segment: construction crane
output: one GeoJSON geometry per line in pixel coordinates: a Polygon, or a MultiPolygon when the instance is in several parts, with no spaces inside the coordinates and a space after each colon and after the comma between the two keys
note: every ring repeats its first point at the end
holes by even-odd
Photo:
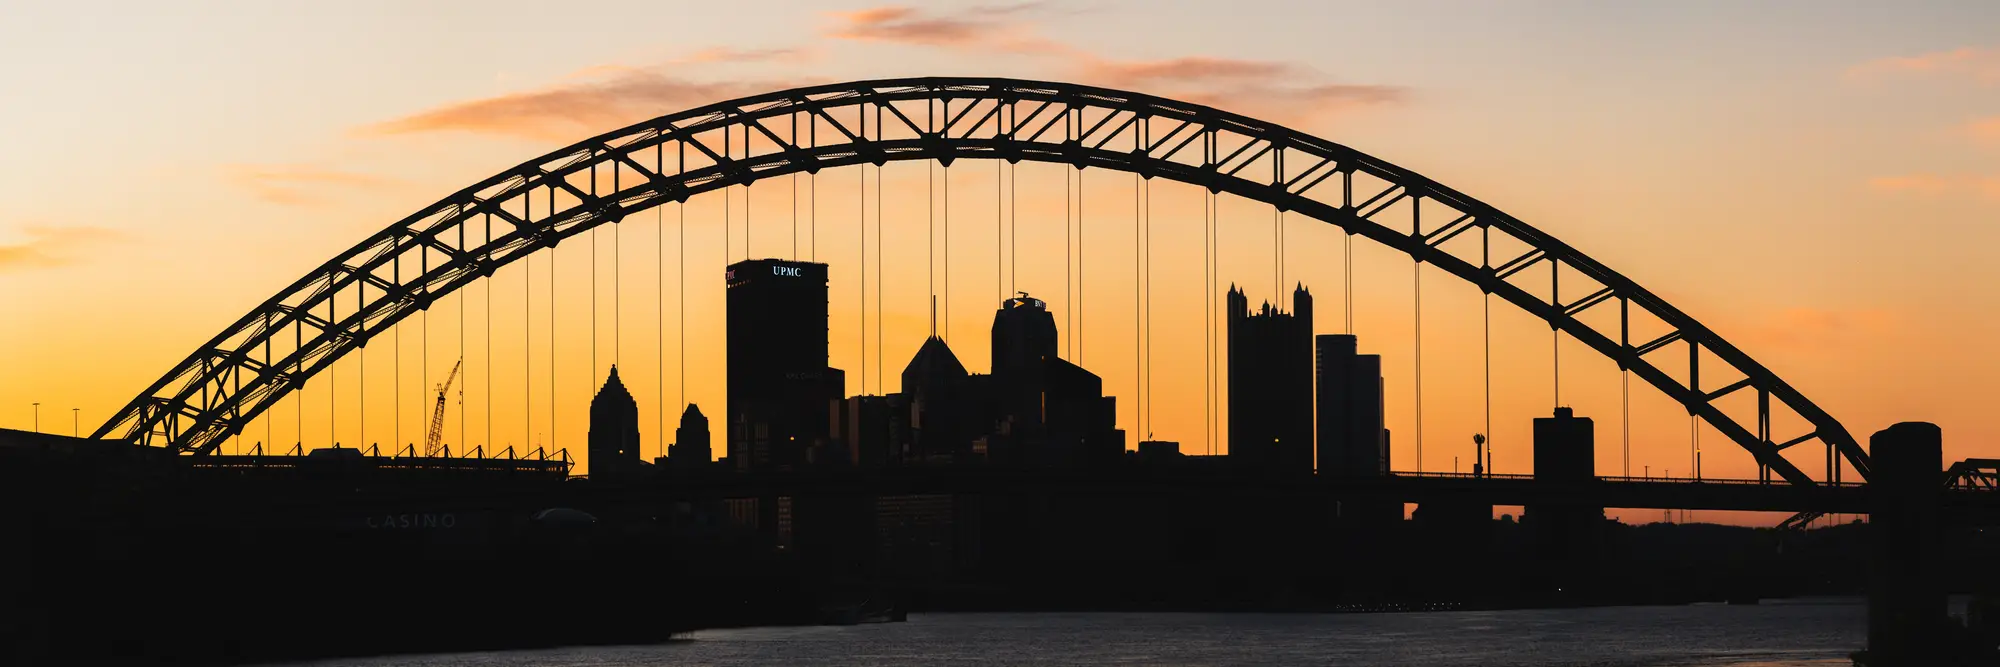
{"type": "Polygon", "coordinates": [[[425,457],[436,457],[442,453],[443,447],[441,442],[443,425],[445,414],[447,393],[463,363],[461,358],[454,366],[444,383],[438,385],[438,393],[432,418],[426,439],[427,443],[425,457]]]}

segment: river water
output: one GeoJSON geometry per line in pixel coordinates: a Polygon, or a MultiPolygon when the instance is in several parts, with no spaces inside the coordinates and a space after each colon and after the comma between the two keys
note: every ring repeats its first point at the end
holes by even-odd
{"type": "Polygon", "coordinates": [[[1855,599],[1770,601],[1756,606],[1621,607],[1588,609],[1363,614],[1031,613],[914,614],[905,623],[835,626],[732,629],[695,632],[686,640],[647,646],[594,647],[337,660],[312,663],[324,667],[613,667],[774,665],[949,666],[1026,665],[1170,665],[1571,666],[1749,666],[1848,665],[1845,656],[1865,643],[1865,608],[1855,599]]]}

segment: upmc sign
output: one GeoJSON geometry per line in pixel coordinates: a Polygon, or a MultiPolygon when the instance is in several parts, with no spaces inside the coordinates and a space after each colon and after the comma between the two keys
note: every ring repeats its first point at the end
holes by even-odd
{"type": "MultiPolygon", "coordinates": [[[[803,277],[803,271],[804,267],[777,265],[775,264],[771,266],[771,274],[775,276],[796,278],[803,277]]],[[[725,281],[734,281],[737,277],[737,271],[733,269],[725,271],[725,281]]]]}

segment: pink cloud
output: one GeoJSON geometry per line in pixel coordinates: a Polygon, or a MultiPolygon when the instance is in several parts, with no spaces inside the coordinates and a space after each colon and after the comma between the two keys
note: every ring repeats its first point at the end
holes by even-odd
{"type": "Polygon", "coordinates": [[[656,70],[618,69],[608,78],[564,84],[536,90],[463,101],[360,128],[361,135],[400,135],[453,131],[504,136],[542,141],[565,141],[703,104],[797,86],[800,82],[751,80],[699,81],[669,75],[656,70]]]}
{"type": "Polygon", "coordinates": [[[1895,335],[1905,327],[1903,318],[1888,310],[1793,307],[1769,313],[1749,324],[1738,342],[1753,342],[1759,346],[1780,346],[1788,348],[1813,347],[1828,347],[1844,349],[1872,341],[1878,343],[1895,335]]]}
{"type": "Polygon", "coordinates": [[[1926,53],[1913,56],[1890,57],[1861,64],[1849,69],[1849,76],[1870,77],[1893,75],[1945,75],[1965,77],[1982,84],[2000,84],[2000,49],[1962,47],[1956,49],[1926,53]]]}
{"type": "MultiPolygon", "coordinates": [[[[831,21],[819,34],[823,39],[906,46],[977,55],[1004,55],[1063,73],[1057,78],[1144,91],[1229,108],[1282,121],[1298,121],[1329,112],[1404,101],[1407,91],[1397,86],[1338,83],[1286,62],[1201,56],[1125,61],[1111,59],[1038,35],[1035,20],[1045,7],[1039,2],[939,11],[902,6],[883,6],[827,14],[831,21]]],[[[811,80],[757,80],[690,76],[703,66],[809,60],[813,52],[810,46],[741,50],[711,47],[670,61],[674,68],[609,65],[587,68],[549,87],[453,103],[359,128],[358,135],[386,136],[444,132],[462,132],[546,141],[565,141],[706,103],[808,84],[811,80]]]]}
{"type": "Polygon", "coordinates": [[[123,234],[107,228],[87,226],[54,227],[42,226],[32,226],[22,229],[28,240],[15,244],[0,244],[0,273],[66,265],[75,262],[79,257],[77,251],[91,244],[123,238],[123,234]]]}
{"type": "Polygon", "coordinates": [[[2000,145],[2000,116],[1994,116],[1986,118],[1976,119],[1968,122],[1965,127],[1966,133],[1978,142],[2000,145]]]}
{"type": "Polygon", "coordinates": [[[809,59],[811,54],[807,49],[799,48],[738,49],[726,47],[711,47],[674,59],[674,63],[693,64],[722,64],[776,62],[795,62],[809,59]]]}
{"type": "Polygon", "coordinates": [[[2000,175],[1975,175],[1971,174],[1943,175],[1931,173],[1914,173],[1905,175],[1878,177],[1869,180],[1868,185],[1871,190],[1884,193],[1934,197],[1969,195],[2000,201],[2000,175]]]}
{"type": "Polygon", "coordinates": [[[226,168],[226,177],[235,184],[247,189],[260,199],[275,203],[297,206],[321,205],[325,200],[315,193],[331,188],[342,189],[375,189],[393,184],[394,180],[383,177],[305,165],[233,165],[226,168]]]}
{"type": "Polygon", "coordinates": [[[976,7],[948,14],[931,14],[906,6],[884,6],[844,12],[828,13],[837,23],[825,32],[826,36],[839,39],[960,48],[993,43],[1007,32],[1019,27],[1018,16],[1038,8],[1041,3],[1022,3],[1009,5],[976,7]]]}
{"type": "Polygon", "coordinates": [[[1040,60],[1066,73],[1065,77],[1084,83],[1137,90],[1245,112],[1287,122],[1310,120],[1331,112],[1406,101],[1408,91],[1398,86],[1337,83],[1288,62],[1195,55],[1153,60],[1118,60],[1038,36],[1032,19],[1041,5],[1026,4],[972,9],[955,13],[930,13],[904,6],[889,6],[832,14],[838,23],[824,33],[831,38],[922,46],[979,54],[1000,54],[1040,60]]]}

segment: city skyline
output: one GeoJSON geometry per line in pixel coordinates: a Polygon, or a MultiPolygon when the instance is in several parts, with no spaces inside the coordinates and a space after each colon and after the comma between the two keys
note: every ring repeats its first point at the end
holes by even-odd
{"type": "MultiPolygon", "coordinates": [[[[1982,456],[1978,443],[1996,430],[1964,393],[1928,387],[1969,386],[1995,360],[1980,357],[1948,367],[1924,359],[1942,341],[1988,329],[1989,323],[1961,304],[1930,303],[1890,288],[1906,278],[1860,271],[1881,284],[1856,286],[1854,272],[1812,271],[1780,262],[1786,276],[1745,268],[1702,272],[1685,266],[1702,262],[1741,267],[1750,262],[1735,245],[1755,246],[1765,235],[1796,234],[1806,221],[1821,215],[1803,208],[1774,222],[1709,231],[1722,240],[1696,251],[1647,234],[1624,234],[1630,227],[1619,219],[1646,220],[1669,212],[1642,212],[1605,216],[1581,209],[1546,211],[1570,189],[1564,182],[1512,183],[1488,173],[1514,160],[1502,151],[1446,156],[1421,149],[1397,150],[1395,122],[1382,117],[1405,111],[1427,114],[1421,87],[1411,86],[1411,98],[1385,108],[1344,109],[1327,119],[1304,119],[1301,126],[1409,166],[1502,208],[1571,242],[1675,302],[1793,382],[1858,433],[1878,428],[1892,420],[1923,419],[1939,422],[1955,434],[1948,457],[1982,456]],[[1949,335],[1914,324],[1926,312],[1951,322],[1972,317],[1949,335]],[[1884,378],[1892,368],[1910,375],[1884,378]],[[1909,382],[1913,385],[1882,387],[1882,382],[1909,382]],[[1734,287],[1736,278],[1748,281],[1748,287],[1734,287]],[[1718,274],[1733,278],[1717,284],[1718,274]]],[[[314,239],[248,259],[227,274],[219,267],[188,267],[175,262],[216,263],[217,254],[236,256],[228,241],[175,250],[183,259],[155,257],[139,266],[181,272],[161,282],[221,293],[214,298],[179,304],[110,300],[118,314],[83,316],[53,309],[72,299],[109,299],[113,287],[141,276],[108,262],[135,252],[133,231],[96,230],[88,225],[32,237],[42,225],[2,231],[28,236],[17,256],[29,258],[0,273],[13,308],[29,315],[1,328],[9,341],[8,383],[0,388],[0,402],[24,406],[40,400],[54,423],[60,411],[82,406],[83,420],[93,424],[234,315],[296,276],[303,264],[333,254],[358,237],[463,184],[542,150],[617,125],[625,119],[602,115],[572,125],[558,122],[525,139],[518,129],[456,125],[453,133],[435,134],[404,122],[397,138],[442,150],[433,164],[444,166],[469,161],[487,166],[439,169],[465,177],[457,181],[366,175],[368,171],[324,168],[241,173],[252,190],[204,195],[246,212],[231,223],[188,230],[195,236],[252,238],[251,211],[280,212],[287,218],[325,221],[299,239],[314,239]],[[158,318],[169,305],[189,311],[144,329],[152,336],[127,335],[145,314],[158,318]],[[116,343],[89,349],[84,341],[107,339],[116,343]],[[99,337],[77,335],[94,329],[99,337]],[[369,178],[391,179],[393,186],[369,178]],[[254,187],[279,188],[259,193],[254,187]]],[[[616,313],[592,302],[589,248],[572,241],[557,249],[562,313],[558,317],[562,377],[550,380],[542,375],[547,358],[537,351],[525,372],[556,391],[557,405],[529,397],[524,415],[540,421],[552,414],[561,426],[558,432],[521,423],[495,427],[491,444],[541,438],[577,450],[583,443],[585,388],[601,380],[605,366],[622,359],[638,403],[646,457],[657,456],[664,446],[665,428],[687,403],[720,405],[719,322],[690,323],[687,399],[679,398],[676,338],[653,330],[654,304],[660,304],[671,333],[677,310],[673,290],[685,283],[690,314],[719,311],[720,292],[705,265],[762,256],[790,257],[788,181],[780,179],[756,184],[749,225],[745,225],[743,189],[735,189],[731,213],[736,234],[751,233],[750,248],[724,256],[720,198],[710,195],[688,204],[688,264],[664,281],[668,294],[653,293],[660,284],[644,260],[681,250],[675,238],[654,236],[653,216],[639,216],[588,237],[600,245],[597,300],[616,303],[616,313]],[[588,325],[577,324],[578,315],[594,312],[599,329],[593,346],[588,325]],[[609,259],[615,233],[621,255],[609,259]],[[624,296],[614,298],[611,286],[621,284],[624,296]],[[654,357],[662,338],[665,360],[654,357]],[[591,356],[596,362],[569,366],[591,356]]],[[[817,247],[802,243],[800,255],[834,263],[830,366],[849,369],[849,393],[887,393],[899,388],[895,365],[915,352],[927,327],[927,284],[920,266],[924,182],[931,169],[921,164],[898,163],[887,167],[889,279],[879,315],[887,318],[863,362],[858,312],[848,294],[860,289],[853,262],[861,255],[852,243],[857,208],[854,168],[817,175],[817,247]]],[[[1073,305],[1060,298],[1059,262],[1046,255],[1060,211],[1061,168],[1023,163],[1010,173],[1019,178],[1016,220],[1021,222],[1020,252],[1009,267],[1023,269],[1015,276],[994,277],[993,219],[989,207],[995,198],[993,163],[965,162],[948,170],[952,190],[951,227],[960,237],[950,244],[952,289],[944,293],[941,332],[947,337],[983,334],[980,318],[993,303],[1018,289],[1049,301],[1065,340],[1075,333],[1063,317],[1073,305]]],[[[466,420],[477,424],[480,410],[523,404],[506,386],[490,397],[483,393],[479,327],[485,315],[479,285],[434,306],[429,363],[421,372],[409,367],[422,362],[408,341],[417,337],[411,319],[398,330],[405,351],[393,358],[381,339],[369,348],[368,434],[358,433],[359,415],[342,414],[345,443],[417,438],[428,391],[455,358],[467,359],[467,413],[453,405],[446,430],[455,444],[484,439],[477,427],[465,434],[466,420]],[[453,299],[469,299],[468,348],[459,351],[453,299]],[[399,382],[383,382],[391,363],[405,364],[399,382]],[[402,403],[387,402],[400,390],[402,403]]],[[[1119,424],[1134,442],[1147,436],[1133,426],[1141,405],[1135,363],[1123,343],[1134,337],[1132,233],[1132,176],[1085,170],[1089,186],[1085,225],[1092,251],[1085,303],[1091,318],[1080,327],[1087,345],[1082,362],[1105,377],[1106,393],[1119,396],[1119,424]]],[[[1569,404],[1603,424],[1616,422],[1618,391],[1615,368],[1572,341],[1564,343],[1563,398],[1555,400],[1549,378],[1546,327],[1504,307],[1496,308],[1495,350],[1507,350],[1506,358],[1495,358],[1495,375],[1511,382],[1510,390],[1496,394],[1494,433],[1496,471],[1527,470],[1528,418],[1545,415],[1555,403],[1569,404]]],[[[1477,320],[1477,290],[1427,270],[1424,311],[1425,405],[1424,429],[1429,432],[1424,470],[1450,469],[1449,456],[1471,453],[1470,434],[1483,430],[1473,409],[1482,397],[1473,369],[1480,361],[1478,337],[1464,334],[1477,320]]],[[[1320,313],[1339,313],[1340,266],[1324,253],[1338,250],[1339,233],[1293,215],[1288,223],[1286,265],[1292,267],[1268,282],[1271,240],[1269,210],[1224,197],[1223,282],[1245,285],[1253,301],[1273,299],[1272,286],[1304,282],[1324,291],[1320,313]]],[[[1412,432],[1408,261],[1357,242],[1355,330],[1319,326],[1311,334],[1356,333],[1371,352],[1382,352],[1390,428],[1399,434],[1412,432]]],[[[1977,66],[1980,51],[1964,57],[1971,65],[1946,57],[1924,67],[1923,53],[1958,53],[1940,45],[1930,51],[1881,49],[1880,57],[1826,69],[1829,87],[1946,87],[1955,70],[1977,66]]],[[[1684,412],[1649,388],[1634,388],[1634,474],[1647,465],[1656,475],[1671,468],[1684,475],[1688,446],[1684,412]]],[[[1930,180],[1887,173],[1862,179],[1855,188],[1867,197],[1880,197],[1876,212],[1887,213],[1911,206],[1928,212],[1959,211],[1960,221],[1990,209],[1972,185],[1965,199],[1956,201],[1958,176],[1930,180]]],[[[1193,409],[1202,406],[1201,376],[1182,365],[1155,376],[1152,399],[1155,436],[1196,448],[1208,419],[1224,418],[1193,409]]],[[[1155,306],[1168,312],[1153,323],[1154,360],[1199,358],[1201,338],[1175,322],[1199,321],[1201,310],[1176,308],[1178,302],[1204,292],[1174,281],[1186,275],[1154,275],[1155,306]]],[[[878,37],[844,37],[840,31],[899,25],[894,18],[808,13],[826,27],[820,40],[854,49],[934,49],[955,52],[889,31],[878,37]]],[[[1153,231],[1166,238],[1199,238],[1200,194],[1191,187],[1160,183],[1154,189],[1153,231]]],[[[987,21],[1029,29],[1046,6],[996,14],[967,9],[917,12],[938,20],[987,21]]],[[[1725,444],[1726,451],[1703,462],[1712,476],[1752,477],[1748,456],[1725,444]]],[[[324,405],[324,384],[316,380],[306,388],[305,432],[310,443],[328,426],[313,406],[324,405]]],[[[547,293],[531,291],[530,334],[541,351],[549,329],[547,293]]],[[[406,119],[440,120],[442,111],[458,109],[457,123],[466,123],[466,104],[405,105],[406,119]]],[[[1154,261],[1173,266],[1201,249],[1189,243],[1154,250],[1154,261]]],[[[520,359],[519,332],[502,333],[493,350],[496,358],[520,359]]],[[[1216,104],[1255,116],[1263,112],[1255,95],[1213,100],[1216,104]]],[[[648,101],[646,116],[675,111],[697,103],[668,97],[648,101]]],[[[329,379],[356,388],[358,359],[350,355],[329,379]]],[[[1136,88],[1170,94],[1177,85],[1204,83],[1199,80],[1140,81],[1136,88]]],[[[518,293],[511,304],[496,300],[495,322],[519,322],[518,293]]],[[[977,345],[954,347],[969,367],[985,367],[985,352],[977,345]]],[[[1611,447],[1597,449],[1600,473],[1615,474],[1621,462],[1611,447]]],[[[744,51],[725,53],[687,49],[682,57],[749,60],[744,51]]],[[[515,88],[535,90],[583,86],[558,77],[515,88]]],[[[1809,238],[1798,252],[1808,255],[1853,252],[1847,243],[1815,250],[1809,238]]],[[[1397,470],[1416,467],[1410,447],[1392,447],[1397,470]]],[[[521,267],[508,267],[491,280],[504,287],[521,281],[521,267]]],[[[806,71],[838,72],[829,59],[786,65],[806,71]]],[[[26,216],[36,215],[43,197],[30,195],[14,198],[26,216]]],[[[674,230],[679,211],[672,204],[658,212],[666,230],[674,230]]],[[[285,442],[286,406],[279,406],[273,438],[285,442]]],[[[1470,126],[1463,117],[1458,124],[1433,122],[1424,129],[1446,132],[1470,126]]],[[[547,252],[530,260],[534,272],[546,276],[547,252]]],[[[29,415],[0,417],[0,423],[26,427],[29,415]]],[[[1625,203],[1659,203],[1643,193],[1630,193],[1625,203]]],[[[1712,431],[1700,435],[1704,442],[1723,444],[1725,440],[1712,431]]],[[[496,361],[491,376],[520,365],[496,361]]],[[[771,62],[737,63],[730,66],[767,67],[771,62]]],[[[868,167],[869,186],[875,186],[876,168],[868,167]]],[[[794,56],[771,53],[778,63],[794,56]]],[[[405,158],[407,165],[424,163],[422,158],[405,158]]],[[[245,435],[266,432],[254,424],[245,435]]],[[[1599,443],[1616,442],[1600,431],[1599,443]]],[[[1948,259],[1927,264],[1957,266],[1948,259]]],[[[1748,200],[1750,210],[1767,205],[1748,200]]],[[[871,246],[870,261],[881,259],[871,246]]],[[[1597,192],[1620,190],[1615,184],[1597,192]]],[[[799,242],[810,229],[802,225],[799,242]]]]}

